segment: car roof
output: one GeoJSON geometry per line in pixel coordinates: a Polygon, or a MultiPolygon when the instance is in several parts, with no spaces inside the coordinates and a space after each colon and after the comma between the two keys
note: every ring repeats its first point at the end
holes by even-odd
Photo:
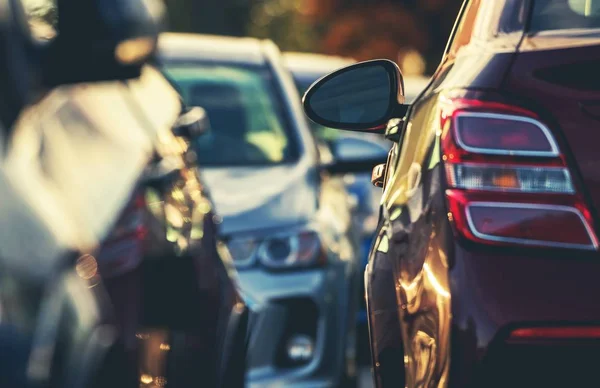
{"type": "Polygon", "coordinates": [[[414,75],[410,76],[404,76],[404,84],[406,100],[406,103],[411,103],[428,85],[431,79],[430,77],[424,76],[417,76],[414,75]]]}
{"type": "Polygon", "coordinates": [[[158,46],[159,50],[159,56],[166,60],[200,60],[246,64],[263,65],[266,61],[265,54],[263,48],[264,41],[254,38],[243,37],[244,38],[213,35],[182,33],[162,33],[159,38],[158,46]]]}
{"type": "Polygon", "coordinates": [[[304,74],[308,75],[315,74],[326,74],[338,69],[352,64],[357,62],[352,58],[313,53],[299,52],[284,52],[283,55],[284,61],[289,70],[296,74],[304,74]]]}

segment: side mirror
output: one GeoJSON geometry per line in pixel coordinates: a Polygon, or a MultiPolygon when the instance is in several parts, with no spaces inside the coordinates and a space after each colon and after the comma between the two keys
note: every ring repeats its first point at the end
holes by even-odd
{"type": "Polygon", "coordinates": [[[330,145],[334,159],[329,163],[323,166],[324,169],[333,174],[360,173],[370,173],[374,165],[386,163],[389,151],[389,147],[382,141],[372,140],[356,136],[343,136],[331,142],[330,145]]]}
{"type": "Polygon", "coordinates": [[[180,116],[175,124],[173,131],[176,136],[180,136],[189,139],[193,139],[209,131],[210,127],[210,123],[206,111],[200,107],[194,107],[188,109],[180,116]]]}
{"type": "Polygon", "coordinates": [[[373,168],[371,178],[371,182],[375,187],[379,187],[382,188],[384,183],[384,179],[385,171],[386,164],[379,164],[373,168]]]}
{"type": "Polygon", "coordinates": [[[58,35],[41,48],[43,64],[43,78],[46,86],[51,87],[66,84],[85,82],[125,80],[139,77],[142,68],[154,55],[165,12],[164,5],[158,0],[57,0],[58,26],[58,35]]]}
{"type": "Polygon", "coordinates": [[[403,78],[399,68],[394,62],[387,60],[373,60],[355,64],[336,71],[315,82],[307,91],[303,98],[303,106],[308,117],[316,123],[328,127],[346,130],[368,132],[383,133],[386,123],[393,118],[404,117],[408,108],[404,103],[404,89],[403,78]]]}

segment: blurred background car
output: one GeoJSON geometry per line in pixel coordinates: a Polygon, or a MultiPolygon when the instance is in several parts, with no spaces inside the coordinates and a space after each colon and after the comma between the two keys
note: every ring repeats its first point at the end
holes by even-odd
{"type": "Polygon", "coordinates": [[[204,111],[183,106],[180,95],[151,63],[156,44],[163,7],[131,0],[115,4],[105,1],[59,2],[60,22],[46,29],[41,42],[28,35],[27,18],[37,18],[33,12],[24,13],[19,0],[2,0],[0,24],[1,79],[2,159],[0,166],[0,190],[3,194],[0,241],[0,361],[1,386],[89,387],[94,386],[129,387],[152,386],[190,387],[201,373],[203,387],[244,387],[247,344],[248,311],[236,288],[235,271],[225,246],[216,240],[214,208],[199,178],[189,141],[201,134],[204,111]],[[86,42],[81,57],[71,55],[80,41],[86,42]]]}
{"type": "Polygon", "coordinates": [[[96,254],[99,270],[115,310],[125,346],[137,366],[136,374],[153,384],[157,381],[169,381],[169,386],[186,387],[195,382],[199,372],[206,387],[243,387],[245,379],[249,312],[238,290],[236,274],[225,247],[217,235],[217,218],[212,200],[201,179],[195,152],[189,145],[209,131],[207,113],[199,107],[189,107],[182,103],[180,95],[156,67],[147,67],[140,79],[129,83],[128,92],[139,107],[138,113],[157,130],[152,139],[157,140],[151,159],[140,177],[129,202],[96,254]]]}
{"type": "Polygon", "coordinates": [[[187,104],[204,106],[211,121],[211,132],[193,143],[206,181],[215,198],[217,212],[224,218],[219,231],[226,241],[238,269],[241,288],[260,304],[269,304],[257,320],[251,348],[249,386],[273,385],[321,387],[353,383],[356,377],[355,320],[358,287],[363,278],[358,266],[358,246],[347,193],[343,184],[333,171],[342,170],[356,161],[337,154],[339,162],[329,160],[330,165],[319,159],[318,146],[302,111],[296,87],[288,71],[283,65],[278,48],[270,41],[181,34],[162,34],[160,41],[160,56],[166,72],[177,84],[187,104]]]}
{"type": "MultiPolygon", "coordinates": [[[[371,184],[371,172],[347,173],[343,178],[349,192],[355,196],[356,205],[353,212],[361,232],[360,250],[361,272],[367,264],[369,252],[374,238],[379,216],[379,212],[382,189],[371,184]]],[[[393,143],[381,135],[357,132],[341,131],[323,126],[310,120],[310,125],[317,140],[330,147],[339,146],[342,142],[346,144],[344,148],[348,158],[355,159],[363,157],[367,154],[382,158],[386,157],[393,143]]],[[[284,57],[286,65],[291,72],[301,96],[316,81],[322,77],[338,69],[355,63],[354,59],[342,57],[312,53],[296,52],[285,52],[284,57]]],[[[360,308],[357,313],[357,320],[362,332],[359,338],[361,359],[368,360],[368,353],[367,316],[364,297],[364,285],[361,281],[361,291],[359,295],[360,308]]],[[[405,78],[405,97],[408,103],[414,100],[428,84],[430,77],[420,76],[410,76],[405,78]]]]}
{"type": "MultiPolygon", "coordinates": [[[[149,40],[157,39],[160,8],[151,13],[138,0],[127,1],[111,7],[115,14],[109,22],[104,16],[105,4],[94,1],[85,3],[61,1],[58,11],[78,9],[77,19],[67,11],[61,19],[61,39],[48,42],[30,33],[28,22],[31,16],[19,0],[1,0],[0,5],[0,138],[1,145],[0,188],[2,199],[0,207],[0,385],[8,387],[92,387],[100,375],[108,386],[121,386],[123,376],[118,369],[106,368],[105,360],[115,349],[116,333],[109,303],[98,275],[96,259],[90,254],[110,230],[128,196],[127,192],[143,169],[143,160],[149,153],[149,141],[134,142],[144,130],[133,124],[125,137],[106,131],[107,127],[119,128],[118,123],[91,124],[78,114],[82,88],[70,84],[103,81],[120,91],[122,83],[136,78],[154,50],[154,44],[138,51],[135,64],[119,60],[114,51],[122,41],[138,38],[141,30],[149,40]],[[74,33],[86,46],[77,50],[82,56],[72,56],[74,33]],[[77,31],[74,27],[80,20],[90,24],[86,31],[77,31]],[[118,161],[124,164],[120,174],[114,174],[113,163],[118,161]],[[88,52],[93,49],[96,66],[90,66],[88,52]],[[128,142],[132,149],[122,148],[128,142]]],[[[88,106],[88,112],[102,110],[99,106],[88,106]]],[[[114,118],[133,119],[125,114],[114,118]]],[[[96,84],[87,91],[98,91],[96,84]]]]}

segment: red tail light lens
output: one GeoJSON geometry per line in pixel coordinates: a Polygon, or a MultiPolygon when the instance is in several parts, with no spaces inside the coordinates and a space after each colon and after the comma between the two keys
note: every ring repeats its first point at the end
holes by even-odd
{"type": "Polygon", "coordinates": [[[444,101],[442,113],[442,149],[448,187],[447,194],[451,220],[460,234],[468,239],[481,243],[492,244],[591,249],[597,249],[598,243],[592,227],[591,215],[581,195],[573,181],[569,168],[551,131],[532,112],[502,104],[461,100],[444,101]]]}
{"type": "Polygon", "coordinates": [[[114,227],[112,232],[102,245],[97,257],[100,271],[103,276],[111,276],[126,270],[131,269],[138,265],[141,261],[144,247],[144,241],[148,232],[145,220],[146,208],[145,196],[141,193],[136,193],[133,197],[129,204],[123,211],[121,216],[114,227]]]}
{"type": "Polygon", "coordinates": [[[516,329],[511,332],[509,339],[512,340],[530,340],[535,339],[539,340],[558,339],[600,339],[600,327],[594,326],[589,327],[583,326],[580,327],[576,326],[570,327],[544,327],[522,328],[516,329]]]}
{"type": "Polygon", "coordinates": [[[506,240],[517,237],[518,242],[536,242],[551,245],[555,243],[564,244],[576,244],[584,247],[592,244],[585,226],[583,218],[580,213],[571,207],[552,205],[504,203],[494,202],[471,202],[466,208],[469,225],[475,234],[482,238],[506,240]]]}
{"type": "Polygon", "coordinates": [[[146,207],[144,195],[140,194],[136,194],[131,202],[124,210],[119,220],[115,226],[111,235],[109,236],[108,241],[117,241],[123,239],[132,238],[142,240],[146,234],[146,227],[144,221],[145,207],[146,207]]]}
{"type": "Polygon", "coordinates": [[[537,120],[527,117],[510,114],[503,114],[484,112],[470,112],[462,111],[455,115],[454,123],[456,139],[459,146],[467,151],[476,153],[487,154],[512,155],[541,156],[559,156],[558,148],[549,130],[537,120]]]}

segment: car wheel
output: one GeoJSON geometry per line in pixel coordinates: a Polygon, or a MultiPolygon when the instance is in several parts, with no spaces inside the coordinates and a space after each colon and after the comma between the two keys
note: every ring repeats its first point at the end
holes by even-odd
{"type": "MultiPolygon", "coordinates": [[[[343,375],[341,380],[340,387],[347,388],[356,388],[358,379],[358,364],[357,360],[358,356],[358,346],[357,335],[358,337],[357,325],[355,321],[355,313],[356,309],[350,307],[348,316],[353,319],[348,319],[349,326],[347,330],[347,334],[345,343],[344,356],[343,375]]],[[[353,301],[358,301],[358,296],[357,287],[354,286],[355,283],[351,283],[349,290],[349,298],[353,301]]]]}
{"type": "Polygon", "coordinates": [[[226,388],[241,388],[245,387],[245,383],[247,364],[249,341],[249,313],[247,309],[240,317],[235,335],[234,334],[228,362],[223,373],[221,387],[226,388]]]}

